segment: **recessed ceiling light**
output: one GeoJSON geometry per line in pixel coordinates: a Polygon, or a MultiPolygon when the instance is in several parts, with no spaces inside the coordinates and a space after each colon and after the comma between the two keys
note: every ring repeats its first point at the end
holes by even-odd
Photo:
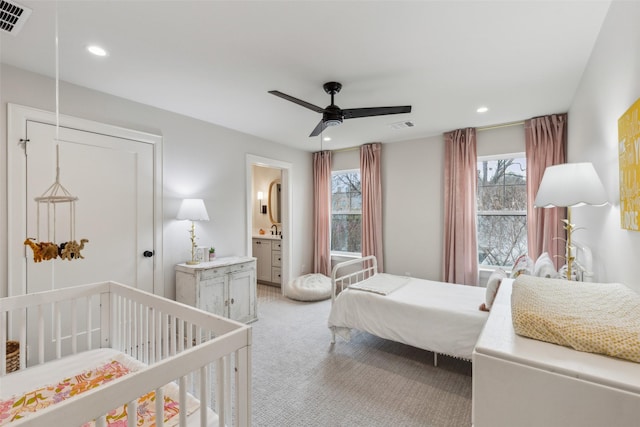
{"type": "Polygon", "coordinates": [[[484,113],[488,111],[489,110],[488,107],[484,106],[482,106],[476,109],[478,110],[475,110],[479,113],[484,113]]]}
{"type": "Polygon", "coordinates": [[[331,138],[327,136],[325,136],[324,138],[323,136],[323,141],[331,141],[331,138]]]}
{"type": "Polygon", "coordinates": [[[101,57],[107,56],[107,51],[101,47],[96,45],[91,45],[87,47],[87,50],[91,53],[97,56],[103,56],[101,57]]]}

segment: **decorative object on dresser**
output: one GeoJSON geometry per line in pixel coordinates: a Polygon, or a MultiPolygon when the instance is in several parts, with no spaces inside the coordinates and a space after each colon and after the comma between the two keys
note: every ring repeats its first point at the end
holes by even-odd
{"type": "Polygon", "coordinates": [[[176,300],[206,311],[241,322],[247,323],[257,320],[257,310],[256,259],[251,257],[221,257],[212,261],[196,265],[185,263],[176,265],[176,300]]]}
{"type": "Polygon", "coordinates": [[[210,261],[214,260],[215,256],[215,249],[216,248],[213,247],[209,248],[209,261],[210,261]]]}
{"type": "Polygon", "coordinates": [[[257,280],[261,283],[281,286],[281,246],[282,242],[280,238],[253,238],[253,250],[252,254],[257,260],[257,280]]]}
{"type": "Polygon", "coordinates": [[[195,221],[208,221],[209,217],[206,208],[202,199],[184,199],[179,209],[176,219],[179,220],[190,220],[191,222],[190,234],[191,244],[191,260],[186,262],[188,265],[196,265],[200,263],[196,258],[196,248],[195,221]]]}
{"type": "Polygon", "coordinates": [[[571,242],[572,234],[576,229],[575,224],[571,223],[571,208],[587,205],[602,206],[607,203],[607,197],[603,186],[592,164],[588,163],[566,163],[547,167],[542,179],[533,206],[545,208],[562,207],[567,207],[567,219],[561,221],[565,222],[566,238],[566,251],[567,279],[572,281],[572,270],[575,259],[574,250],[571,242]]]}

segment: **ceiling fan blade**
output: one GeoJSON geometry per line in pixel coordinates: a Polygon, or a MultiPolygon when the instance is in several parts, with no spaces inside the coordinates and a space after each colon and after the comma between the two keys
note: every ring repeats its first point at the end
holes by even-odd
{"type": "Polygon", "coordinates": [[[314,111],[319,113],[323,113],[324,109],[304,101],[283,93],[276,90],[271,90],[269,93],[287,100],[314,111]]]}
{"type": "Polygon", "coordinates": [[[326,130],[327,124],[322,120],[321,120],[309,136],[309,137],[313,137],[319,135],[325,128],[326,130]]]}
{"type": "Polygon", "coordinates": [[[411,113],[411,106],[395,106],[393,107],[378,107],[366,108],[346,109],[342,110],[344,119],[346,119],[384,115],[406,113],[411,113]]]}

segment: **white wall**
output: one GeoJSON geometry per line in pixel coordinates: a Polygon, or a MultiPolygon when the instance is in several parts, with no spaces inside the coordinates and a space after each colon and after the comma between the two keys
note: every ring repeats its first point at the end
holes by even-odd
{"type": "MultiPolygon", "coordinates": [[[[123,127],[163,135],[163,171],[164,185],[163,216],[165,295],[171,298],[175,295],[175,264],[190,258],[190,244],[187,229],[183,223],[174,219],[182,198],[191,196],[204,199],[211,221],[196,224],[200,245],[215,243],[217,256],[247,254],[245,178],[246,153],[279,160],[293,164],[293,205],[291,247],[293,260],[292,271],[293,277],[299,276],[302,265],[311,265],[312,247],[312,168],[311,154],[208,123],[77,86],[61,83],[60,88],[60,113],[123,127]]],[[[7,103],[14,103],[51,111],[55,111],[55,84],[51,79],[2,64],[0,71],[0,150],[6,154],[6,125],[7,103]]],[[[7,242],[7,207],[6,171],[0,175],[0,242],[7,242]]],[[[0,277],[7,278],[7,257],[0,255],[0,277]]],[[[0,159],[0,170],[7,171],[6,158],[4,154],[0,159]]],[[[0,296],[6,295],[7,283],[0,283],[0,296]]]]}
{"type": "Polygon", "coordinates": [[[613,1],[569,111],[568,129],[569,149],[568,158],[570,162],[591,161],[600,176],[611,204],[606,207],[580,207],[572,210],[572,220],[579,226],[586,226],[585,230],[576,231],[574,238],[590,246],[593,252],[595,281],[622,281],[640,293],[640,264],[637,257],[640,252],[640,232],[623,230],[620,225],[617,131],[617,120],[640,96],[640,2],[613,1]]]}

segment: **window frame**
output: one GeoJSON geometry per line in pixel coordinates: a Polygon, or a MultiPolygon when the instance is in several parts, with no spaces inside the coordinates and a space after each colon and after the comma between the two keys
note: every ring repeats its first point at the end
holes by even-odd
{"type": "MultiPolygon", "coordinates": [[[[478,224],[478,219],[480,215],[485,216],[525,216],[525,226],[527,223],[527,207],[523,210],[513,210],[509,211],[503,210],[494,210],[480,211],[476,204],[476,216],[475,214],[476,224],[478,224]]],[[[526,160],[526,152],[514,152],[516,153],[511,153],[492,155],[487,155],[477,156],[476,161],[476,165],[481,162],[488,161],[495,161],[507,159],[521,158],[526,160]]],[[[480,264],[478,259],[478,269],[493,270],[502,269],[509,270],[511,266],[507,266],[487,264],[480,264]]],[[[478,254],[480,251],[480,242],[478,236],[478,231],[476,228],[477,244],[476,242],[478,254]]],[[[476,183],[476,201],[478,196],[479,183],[476,183]]],[[[525,189],[526,187],[526,182],[528,178],[528,174],[525,174],[525,189]]]]}
{"type": "MultiPolygon", "coordinates": [[[[330,256],[342,257],[347,258],[360,258],[363,254],[360,252],[338,251],[330,247],[330,256]]],[[[333,183],[333,176],[339,174],[343,174],[357,172],[360,177],[360,184],[362,177],[360,168],[350,168],[352,169],[332,170],[331,173],[333,183]]],[[[329,229],[330,233],[329,240],[330,238],[330,245],[331,247],[332,241],[333,219],[334,212],[333,211],[333,191],[331,187],[330,219],[331,221],[329,229]]],[[[362,218],[362,207],[360,210],[361,220],[362,218]]],[[[359,225],[362,227],[362,220],[359,225]]]]}

